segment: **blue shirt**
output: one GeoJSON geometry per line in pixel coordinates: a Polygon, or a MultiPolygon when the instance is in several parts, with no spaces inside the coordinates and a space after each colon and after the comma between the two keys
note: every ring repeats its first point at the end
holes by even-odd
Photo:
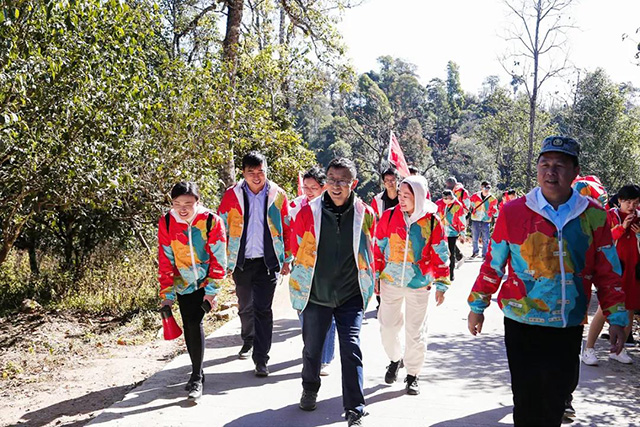
{"type": "Polygon", "coordinates": [[[572,188],[572,194],[568,201],[563,204],[559,205],[557,210],[546,200],[539,186],[536,190],[536,194],[537,204],[540,211],[544,211],[560,231],[562,229],[569,214],[575,208],[578,198],[578,193],[572,188]]]}
{"type": "Polygon", "coordinates": [[[245,180],[242,186],[249,202],[249,206],[245,206],[245,214],[248,215],[248,226],[246,232],[245,258],[258,258],[264,256],[264,234],[265,208],[268,189],[267,183],[258,194],[254,194],[249,188],[245,180]]]}

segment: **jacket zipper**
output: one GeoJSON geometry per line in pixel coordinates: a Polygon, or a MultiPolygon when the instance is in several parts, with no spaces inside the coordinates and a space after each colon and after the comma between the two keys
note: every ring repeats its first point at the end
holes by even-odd
{"type": "Polygon", "coordinates": [[[401,278],[400,287],[404,287],[404,280],[406,265],[408,252],[409,234],[411,224],[406,220],[404,221],[408,223],[406,236],[405,241],[404,255],[402,273],[401,278]]]}
{"type": "Polygon", "coordinates": [[[562,230],[558,229],[559,255],[561,275],[562,291],[562,296],[561,313],[563,325],[563,328],[567,326],[567,321],[565,318],[566,289],[566,285],[564,261],[564,246],[563,241],[562,230]]]}
{"type": "Polygon", "coordinates": [[[198,275],[195,261],[194,250],[192,240],[192,228],[191,224],[188,225],[189,231],[189,243],[190,253],[192,264],[192,269],[194,274],[195,280],[196,285],[197,285],[198,279],[198,275]]]}

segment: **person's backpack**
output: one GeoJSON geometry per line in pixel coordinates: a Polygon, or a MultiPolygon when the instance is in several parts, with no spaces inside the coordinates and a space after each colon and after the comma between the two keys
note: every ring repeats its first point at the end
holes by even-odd
{"type": "MultiPolygon", "coordinates": [[[[213,214],[209,211],[206,223],[206,230],[207,240],[208,242],[210,232],[212,227],[213,218],[214,218],[213,214]]],[[[170,219],[171,215],[168,211],[165,215],[165,223],[167,232],[169,232],[170,223],[170,219]]]]}

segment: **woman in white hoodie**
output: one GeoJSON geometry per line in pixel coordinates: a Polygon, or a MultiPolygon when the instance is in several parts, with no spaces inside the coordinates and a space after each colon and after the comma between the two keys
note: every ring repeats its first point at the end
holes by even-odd
{"type": "Polygon", "coordinates": [[[383,346],[391,362],[385,376],[385,382],[390,384],[396,381],[399,369],[404,365],[407,369],[406,388],[408,394],[417,395],[419,391],[418,379],[424,360],[426,349],[426,332],[427,310],[431,287],[435,285],[437,306],[444,302],[444,294],[450,284],[449,277],[449,256],[446,238],[437,215],[437,206],[426,198],[428,184],[423,176],[409,176],[402,181],[399,192],[399,205],[384,212],[376,228],[376,245],[375,250],[376,271],[381,287],[381,304],[378,314],[383,346]],[[400,335],[403,324],[405,324],[406,349],[402,351],[400,335]],[[406,305],[406,313],[402,312],[403,301],[406,305]]]}

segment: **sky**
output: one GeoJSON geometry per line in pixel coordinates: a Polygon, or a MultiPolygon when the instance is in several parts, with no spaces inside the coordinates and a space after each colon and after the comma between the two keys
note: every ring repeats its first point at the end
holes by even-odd
{"type": "MultiPolygon", "coordinates": [[[[376,60],[379,56],[388,55],[416,64],[422,83],[426,84],[433,77],[446,78],[446,65],[450,59],[459,65],[462,88],[467,92],[478,93],[485,78],[490,75],[499,75],[501,84],[507,85],[511,80],[497,59],[507,51],[508,45],[503,36],[511,19],[502,0],[365,0],[364,4],[346,11],[339,28],[348,47],[348,55],[359,74],[377,68],[376,60]]],[[[567,16],[578,29],[569,32],[569,39],[566,44],[571,62],[583,74],[601,66],[615,82],[630,82],[640,88],[640,66],[636,65],[634,57],[640,37],[636,32],[640,24],[640,0],[582,0],[573,4],[567,16]],[[630,34],[632,40],[622,41],[623,32],[630,34]]],[[[573,71],[560,80],[552,81],[542,90],[567,92],[571,81],[575,81],[579,73],[573,71]]]]}

